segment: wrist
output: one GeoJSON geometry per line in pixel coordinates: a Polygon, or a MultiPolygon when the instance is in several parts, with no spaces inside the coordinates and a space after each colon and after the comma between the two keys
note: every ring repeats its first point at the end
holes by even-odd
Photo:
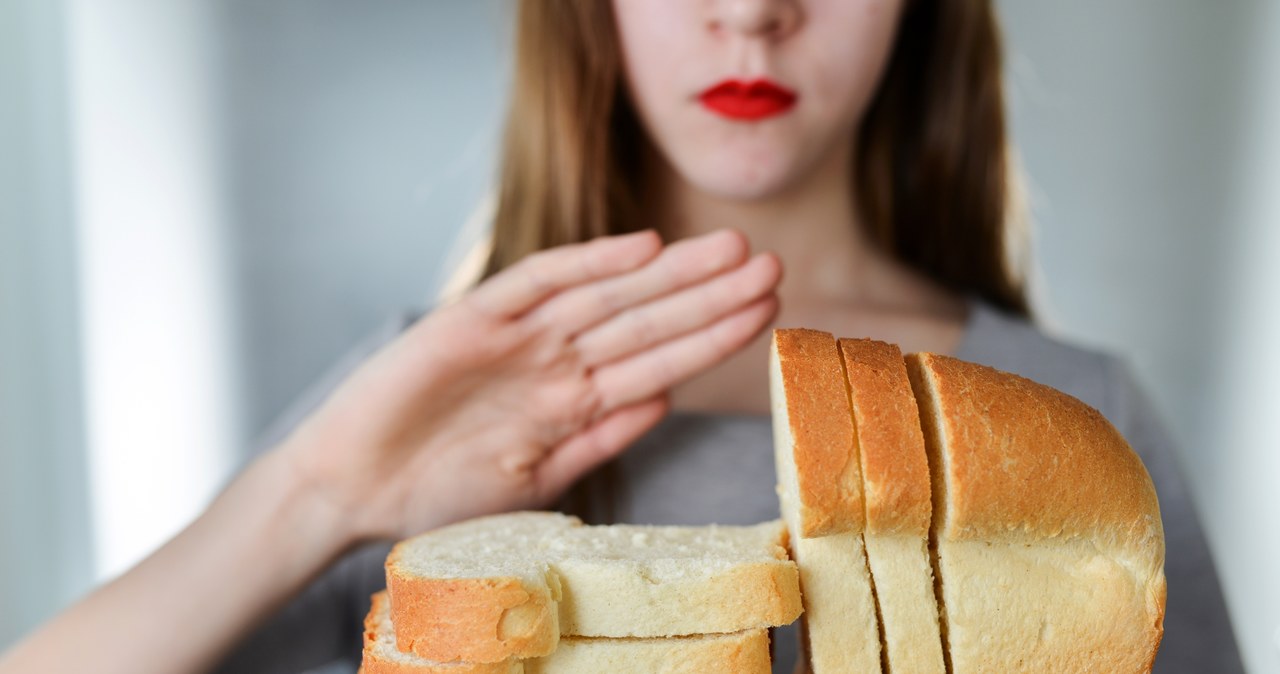
{"type": "Polygon", "coordinates": [[[276,449],[260,457],[246,471],[239,486],[247,496],[243,501],[254,504],[253,511],[241,514],[242,521],[257,522],[241,530],[247,535],[257,537],[255,548],[271,550],[271,554],[280,556],[282,565],[280,571],[286,584],[300,584],[319,572],[357,541],[359,536],[351,524],[347,513],[300,468],[290,453],[276,449]]]}

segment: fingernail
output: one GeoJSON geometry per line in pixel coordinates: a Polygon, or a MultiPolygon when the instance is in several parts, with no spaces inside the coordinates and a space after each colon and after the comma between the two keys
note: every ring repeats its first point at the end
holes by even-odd
{"type": "Polygon", "coordinates": [[[656,238],[654,230],[643,230],[643,231],[610,237],[610,243],[620,249],[626,259],[635,264],[639,264],[652,258],[661,248],[661,240],[656,238]],[[643,239],[654,238],[653,244],[646,246],[639,244],[643,239]]]}

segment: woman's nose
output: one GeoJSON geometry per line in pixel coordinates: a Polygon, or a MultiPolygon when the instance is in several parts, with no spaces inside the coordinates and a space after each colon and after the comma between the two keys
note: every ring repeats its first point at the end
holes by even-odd
{"type": "Polygon", "coordinates": [[[801,24],[802,12],[797,0],[717,0],[714,5],[711,21],[711,29],[716,32],[733,32],[749,36],[775,40],[780,39],[791,33],[801,24]]]}

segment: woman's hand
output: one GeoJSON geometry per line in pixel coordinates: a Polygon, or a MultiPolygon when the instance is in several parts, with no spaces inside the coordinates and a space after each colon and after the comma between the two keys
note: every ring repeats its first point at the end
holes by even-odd
{"type": "Polygon", "coordinates": [[[653,232],[606,238],[538,253],[485,281],[458,302],[430,314],[362,366],[280,449],[310,487],[351,526],[350,537],[406,536],[459,519],[514,509],[546,506],[587,471],[615,455],[662,418],[668,388],[723,360],[754,337],[775,316],[780,265],[770,253],[751,257],[743,236],[726,230],[664,247],[653,232]]]}

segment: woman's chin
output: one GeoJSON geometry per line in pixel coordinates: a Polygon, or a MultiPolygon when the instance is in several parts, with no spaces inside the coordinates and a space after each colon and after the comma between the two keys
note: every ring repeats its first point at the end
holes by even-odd
{"type": "Polygon", "coordinates": [[[717,162],[711,166],[698,167],[702,170],[685,172],[684,179],[698,190],[710,196],[722,199],[747,202],[768,199],[785,191],[797,181],[796,171],[766,162],[754,162],[743,160],[738,162],[717,162]]]}

